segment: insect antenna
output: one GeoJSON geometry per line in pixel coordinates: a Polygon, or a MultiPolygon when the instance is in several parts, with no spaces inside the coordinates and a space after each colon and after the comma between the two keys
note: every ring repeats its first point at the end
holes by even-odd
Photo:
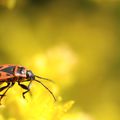
{"type": "MultiPolygon", "coordinates": [[[[33,80],[41,84],[43,87],[47,89],[54,99],[56,102],[56,99],[54,95],[50,89],[44,85],[41,81],[35,79],[33,80]]],[[[49,80],[47,79],[45,78],[45,80],[49,80]]]]}
{"type": "Polygon", "coordinates": [[[55,83],[53,80],[46,78],[39,76],[35,75],[35,77],[45,80],[49,81],[50,82],[55,83]]]}

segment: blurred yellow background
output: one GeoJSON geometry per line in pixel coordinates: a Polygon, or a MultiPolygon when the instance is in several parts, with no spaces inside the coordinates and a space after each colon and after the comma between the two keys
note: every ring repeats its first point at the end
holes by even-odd
{"type": "Polygon", "coordinates": [[[43,87],[36,83],[33,83],[31,90],[33,95],[32,98],[27,93],[26,98],[28,100],[24,100],[21,95],[22,91],[17,84],[12,88],[9,91],[3,101],[3,106],[0,107],[0,120],[120,120],[120,93],[119,95],[120,88],[120,4],[119,0],[0,0],[0,64],[19,64],[25,66],[36,74],[45,77],[53,79],[56,84],[52,84],[47,82],[43,82],[52,90],[58,100],[55,104],[51,96],[43,87]]]}

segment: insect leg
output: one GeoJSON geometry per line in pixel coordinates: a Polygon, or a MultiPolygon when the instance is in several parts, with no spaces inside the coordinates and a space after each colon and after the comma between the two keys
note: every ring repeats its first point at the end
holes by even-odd
{"type": "Polygon", "coordinates": [[[6,93],[9,89],[10,88],[14,85],[13,81],[11,84],[9,82],[7,86],[4,86],[4,87],[2,90],[6,89],[5,88],[6,87],[7,88],[5,92],[1,95],[0,96],[1,96],[0,99],[0,103],[1,105],[1,101],[3,97],[4,97],[6,93]]]}
{"type": "MultiPolygon", "coordinates": [[[[18,82],[18,85],[24,89],[26,90],[26,91],[22,93],[23,98],[25,99],[25,94],[28,92],[30,92],[30,87],[32,82],[31,80],[28,85],[29,86],[23,85],[25,84],[20,84],[20,82],[18,82]]],[[[30,93],[30,94],[31,94],[32,93],[30,93]]]]}
{"type": "MultiPolygon", "coordinates": [[[[7,88],[10,84],[11,83],[7,83],[7,85],[0,88],[0,92],[7,88]]],[[[1,96],[1,95],[0,94],[0,96],[1,96]]]]}

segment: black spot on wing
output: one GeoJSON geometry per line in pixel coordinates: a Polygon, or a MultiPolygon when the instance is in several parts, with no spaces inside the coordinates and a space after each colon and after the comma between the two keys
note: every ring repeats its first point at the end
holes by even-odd
{"type": "Polygon", "coordinates": [[[6,76],[10,76],[11,75],[7,73],[6,76]]]}
{"type": "Polygon", "coordinates": [[[3,66],[0,66],[1,69],[3,66]]]}
{"type": "Polygon", "coordinates": [[[5,68],[0,71],[2,71],[10,74],[14,74],[14,72],[15,66],[12,66],[5,68]]]}

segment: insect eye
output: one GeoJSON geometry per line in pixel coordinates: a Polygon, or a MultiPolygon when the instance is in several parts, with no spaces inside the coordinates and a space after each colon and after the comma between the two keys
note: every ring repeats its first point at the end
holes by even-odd
{"type": "Polygon", "coordinates": [[[28,72],[27,72],[29,77],[33,76],[32,75],[30,71],[28,72]]]}
{"type": "Polygon", "coordinates": [[[35,79],[35,77],[31,70],[27,70],[26,75],[27,73],[27,77],[31,79],[35,79]]]}

